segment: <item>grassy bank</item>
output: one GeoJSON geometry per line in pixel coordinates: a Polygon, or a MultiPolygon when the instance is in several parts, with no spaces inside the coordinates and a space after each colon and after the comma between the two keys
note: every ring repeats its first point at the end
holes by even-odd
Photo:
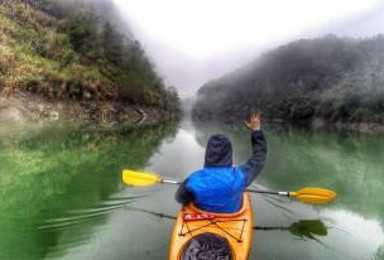
{"type": "Polygon", "coordinates": [[[172,88],[166,88],[161,78],[157,73],[154,66],[146,55],[139,42],[132,37],[125,36],[112,25],[108,19],[101,16],[92,4],[88,5],[73,4],[64,6],[54,1],[49,1],[49,6],[42,0],[40,6],[18,3],[12,0],[12,3],[0,2],[0,90],[2,96],[12,96],[15,91],[25,91],[53,102],[58,100],[89,101],[87,100],[104,101],[112,100],[130,104],[155,107],[163,110],[174,111],[178,109],[179,101],[177,92],[172,88]]]}

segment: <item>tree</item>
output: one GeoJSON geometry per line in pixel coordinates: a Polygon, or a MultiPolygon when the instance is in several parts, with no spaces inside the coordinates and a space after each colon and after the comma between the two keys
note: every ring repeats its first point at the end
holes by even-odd
{"type": "Polygon", "coordinates": [[[102,42],[105,54],[105,57],[112,63],[118,66],[123,65],[124,49],[123,42],[124,44],[124,38],[122,34],[118,33],[116,29],[109,23],[111,22],[107,22],[106,24],[105,22],[102,38],[102,42]]]}

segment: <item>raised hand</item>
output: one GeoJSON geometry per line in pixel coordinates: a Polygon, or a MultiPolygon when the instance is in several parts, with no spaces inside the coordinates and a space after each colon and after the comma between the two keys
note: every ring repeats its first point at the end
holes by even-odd
{"type": "Polygon", "coordinates": [[[249,122],[245,121],[246,126],[252,130],[253,131],[260,130],[261,126],[260,114],[259,111],[254,111],[256,112],[251,112],[249,122]]]}

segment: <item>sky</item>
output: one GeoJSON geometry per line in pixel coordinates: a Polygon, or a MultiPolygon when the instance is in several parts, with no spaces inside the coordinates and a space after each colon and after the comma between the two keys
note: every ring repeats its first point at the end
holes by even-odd
{"type": "Polygon", "coordinates": [[[384,3],[380,0],[288,0],[180,0],[113,0],[130,26],[133,33],[143,46],[167,85],[171,85],[177,88],[183,98],[194,95],[201,86],[208,81],[223,75],[249,63],[254,60],[262,53],[297,39],[318,37],[331,33],[342,36],[367,37],[380,33],[384,33],[384,3]]]}

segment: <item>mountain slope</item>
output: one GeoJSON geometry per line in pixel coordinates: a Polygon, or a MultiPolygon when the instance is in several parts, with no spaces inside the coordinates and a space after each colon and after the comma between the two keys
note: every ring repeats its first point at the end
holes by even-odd
{"type": "Polygon", "coordinates": [[[161,78],[157,73],[154,66],[143,50],[139,42],[131,36],[123,35],[108,18],[113,12],[108,8],[108,15],[102,16],[102,6],[109,6],[113,8],[112,2],[95,0],[79,1],[0,1],[0,90],[3,96],[10,96],[16,91],[25,91],[45,98],[52,101],[57,100],[74,100],[78,101],[91,100],[112,100],[176,111],[179,103],[177,93],[166,89],[161,78]],[[30,4],[20,3],[21,2],[30,2],[30,4]]]}
{"type": "Polygon", "coordinates": [[[212,118],[245,117],[251,108],[257,108],[262,110],[264,117],[272,119],[280,119],[293,122],[311,122],[315,119],[321,119],[329,123],[342,122],[383,122],[384,108],[384,36],[379,36],[374,38],[361,40],[341,38],[330,35],[322,38],[309,40],[299,40],[278,48],[264,55],[251,64],[223,77],[207,83],[198,92],[197,102],[194,107],[193,113],[195,117],[203,119],[212,118]]]}

